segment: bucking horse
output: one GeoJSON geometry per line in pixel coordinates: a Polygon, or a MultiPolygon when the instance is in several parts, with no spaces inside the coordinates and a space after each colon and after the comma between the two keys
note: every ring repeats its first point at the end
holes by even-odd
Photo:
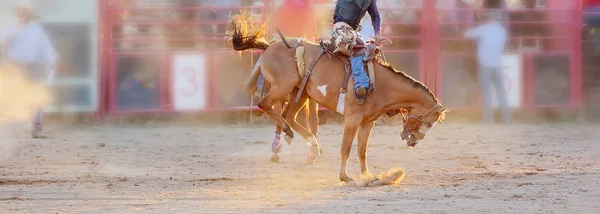
{"type": "Polygon", "coordinates": [[[406,140],[408,147],[415,147],[437,123],[443,121],[448,108],[442,106],[434,94],[425,85],[387,63],[374,45],[369,45],[366,65],[369,78],[374,87],[362,105],[358,105],[354,93],[346,93],[348,88],[353,88],[349,59],[345,56],[334,52],[322,42],[316,43],[297,38],[286,38],[280,33],[281,40],[268,42],[265,38],[267,29],[264,24],[254,32],[250,32],[247,16],[235,16],[231,23],[233,32],[231,42],[235,51],[258,49],[263,50],[260,71],[270,86],[264,97],[258,102],[258,106],[282,128],[288,143],[293,142],[294,130],[305,139],[312,152],[320,156],[322,152],[318,139],[295,120],[296,115],[309,98],[324,107],[344,115],[345,119],[341,150],[341,167],[338,175],[341,182],[354,181],[347,174],[347,164],[354,138],[358,132],[358,155],[362,174],[368,174],[367,159],[367,150],[369,137],[377,119],[385,114],[391,115],[402,114],[404,119],[403,130],[400,135],[402,140],[406,140]],[[275,103],[282,103],[290,97],[281,115],[277,114],[272,107],[275,103]]]}

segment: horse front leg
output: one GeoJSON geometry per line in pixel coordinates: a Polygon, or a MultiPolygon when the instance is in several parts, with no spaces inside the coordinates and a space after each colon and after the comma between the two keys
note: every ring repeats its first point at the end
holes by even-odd
{"type": "Polygon", "coordinates": [[[370,137],[370,135],[375,124],[374,120],[373,122],[369,122],[361,124],[358,130],[358,155],[360,163],[361,174],[364,175],[368,175],[369,173],[367,163],[367,157],[368,141],[370,137]]]}
{"type": "Polygon", "coordinates": [[[318,142],[319,141],[320,142],[318,130],[319,120],[318,115],[319,111],[319,107],[318,103],[314,101],[309,98],[309,105],[308,103],[309,111],[309,122],[311,130],[311,133],[316,136],[318,142]]]}
{"type": "Polygon", "coordinates": [[[344,135],[343,135],[341,151],[341,166],[340,170],[339,175],[340,182],[348,183],[354,180],[347,175],[347,165],[353,142],[355,136],[357,131],[360,119],[355,117],[355,118],[350,117],[346,116],[345,119],[344,135]]]}

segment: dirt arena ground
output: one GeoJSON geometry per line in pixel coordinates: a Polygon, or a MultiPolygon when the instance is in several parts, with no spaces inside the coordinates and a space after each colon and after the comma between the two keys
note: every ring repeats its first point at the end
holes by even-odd
{"type": "MultiPolygon", "coordinates": [[[[47,130],[52,139],[41,140],[19,139],[14,143],[4,138],[0,140],[4,157],[0,165],[0,213],[600,213],[600,125],[547,124],[539,125],[488,126],[445,123],[437,126],[428,137],[415,148],[409,148],[399,138],[400,126],[377,126],[373,133],[369,150],[369,165],[372,173],[379,173],[395,166],[406,169],[406,179],[400,185],[362,188],[354,186],[343,186],[338,183],[339,155],[342,127],[338,125],[321,125],[321,138],[325,154],[313,166],[304,163],[309,147],[298,138],[293,146],[284,145],[281,163],[270,163],[270,143],[273,136],[273,126],[240,125],[202,126],[148,124],[144,125],[50,125],[47,130]]],[[[358,180],[359,168],[355,146],[349,166],[349,175],[358,180]]]]}

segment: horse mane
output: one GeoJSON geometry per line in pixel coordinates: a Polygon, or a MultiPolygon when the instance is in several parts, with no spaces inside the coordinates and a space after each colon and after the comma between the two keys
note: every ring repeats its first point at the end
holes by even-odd
{"type": "Polygon", "coordinates": [[[387,62],[382,60],[382,59],[377,57],[375,60],[377,63],[390,70],[394,73],[403,77],[404,77],[405,80],[410,82],[412,87],[415,89],[419,90],[428,94],[428,96],[436,102],[439,102],[437,98],[428,87],[421,82],[417,80],[410,76],[406,73],[393,67],[394,66],[387,62]]]}

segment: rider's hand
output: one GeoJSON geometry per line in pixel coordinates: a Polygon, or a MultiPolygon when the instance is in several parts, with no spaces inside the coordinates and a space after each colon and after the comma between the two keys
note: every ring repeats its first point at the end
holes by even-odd
{"type": "Polygon", "coordinates": [[[376,42],[378,42],[383,39],[381,35],[380,34],[376,34],[373,38],[376,42]]]}

